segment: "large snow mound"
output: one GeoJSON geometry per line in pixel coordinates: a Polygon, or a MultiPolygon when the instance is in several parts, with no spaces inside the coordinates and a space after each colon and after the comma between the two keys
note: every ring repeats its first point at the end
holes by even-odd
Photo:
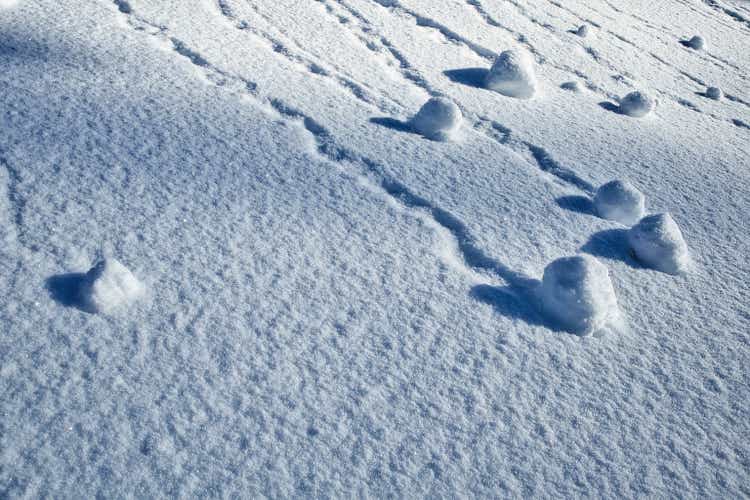
{"type": "Polygon", "coordinates": [[[589,335],[601,329],[617,317],[618,311],[616,296],[606,266],[593,257],[584,255],[559,258],[545,267],[541,289],[542,306],[546,315],[563,329],[581,335],[589,335]]]}
{"type": "Polygon", "coordinates": [[[688,248],[680,229],[669,213],[662,213],[646,216],[628,231],[628,242],[635,255],[641,262],[654,269],[671,274],[679,274],[687,270],[690,261],[688,248]]]}
{"type": "Polygon", "coordinates": [[[532,58],[528,53],[518,50],[508,50],[503,52],[498,56],[486,77],[485,84],[486,88],[496,91],[506,96],[527,99],[533,97],[537,89],[537,81],[532,58]]]}
{"type": "Polygon", "coordinates": [[[635,224],[642,218],[645,212],[645,197],[636,187],[626,180],[613,180],[599,187],[594,198],[594,204],[598,214],[603,218],[616,221],[628,226],[635,224]]]}
{"type": "Polygon", "coordinates": [[[620,102],[620,111],[624,114],[632,117],[639,118],[647,115],[652,112],[656,105],[656,100],[648,94],[642,91],[633,91],[625,96],[620,102]]]}
{"type": "Polygon", "coordinates": [[[130,270],[117,260],[113,258],[99,260],[87,273],[82,291],[82,299],[85,306],[92,312],[109,314],[122,307],[126,306],[139,298],[144,294],[145,286],[134,276],[130,270]]]}
{"type": "Polygon", "coordinates": [[[462,120],[462,114],[459,108],[452,100],[442,97],[436,97],[428,100],[414,117],[411,122],[413,129],[420,134],[430,139],[435,140],[444,141],[452,139],[460,127],[462,120]]]}

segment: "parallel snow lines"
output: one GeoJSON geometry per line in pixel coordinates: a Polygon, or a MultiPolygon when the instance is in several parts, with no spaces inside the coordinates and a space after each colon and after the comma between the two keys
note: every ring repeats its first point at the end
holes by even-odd
{"type": "MultiPolygon", "coordinates": [[[[535,285],[537,281],[513,270],[483,252],[465,224],[450,213],[411,191],[408,187],[388,174],[382,165],[337,144],[328,130],[313,118],[276,98],[262,94],[257,84],[243,77],[228,72],[215,66],[202,55],[177,38],[169,35],[166,28],[150,35],[162,37],[171,42],[174,52],[205,72],[208,81],[220,88],[242,93],[250,97],[259,108],[270,114],[302,127],[313,139],[321,160],[330,163],[336,168],[355,176],[363,184],[375,189],[388,199],[409,210],[415,218],[423,220],[426,214],[430,222],[449,235],[451,241],[445,242],[447,249],[455,249],[456,254],[451,257],[452,262],[462,262],[465,274],[475,276],[477,272],[499,278],[511,286],[511,290],[523,293],[535,285]],[[350,164],[358,168],[353,172],[349,168],[350,164]]],[[[122,13],[129,16],[134,14],[132,10],[122,13]]],[[[136,22],[144,22],[139,16],[136,22]]]]}

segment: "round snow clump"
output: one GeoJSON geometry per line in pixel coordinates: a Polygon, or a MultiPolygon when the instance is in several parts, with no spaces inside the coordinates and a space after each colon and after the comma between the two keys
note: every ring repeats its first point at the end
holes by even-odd
{"type": "Polygon", "coordinates": [[[594,204],[598,214],[605,219],[616,221],[628,226],[631,226],[637,223],[645,213],[645,196],[634,186],[630,182],[621,180],[613,180],[599,187],[594,198],[594,204]]]}
{"type": "Polygon", "coordinates": [[[585,255],[559,258],[545,267],[541,288],[541,296],[543,309],[548,316],[565,330],[581,335],[589,335],[601,329],[618,315],[618,309],[616,297],[607,268],[595,258],[585,255]]]}
{"type": "Polygon", "coordinates": [[[537,87],[537,82],[532,58],[526,52],[515,50],[508,50],[501,53],[496,59],[485,80],[485,87],[507,96],[526,99],[530,98],[535,94],[537,87]]]}
{"type": "Polygon", "coordinates": [[[690,47],[696,50],[701,50],[705,48],[706,47],[706,43],[705,39],[701,36],[699,35],[695,35],[687,42],[690,47]]]}
{"type": "Polygon", "coordinates": [[[706,96],[714,100],[721,100],[723,96],[723,94],[722,90],[717,87],[708,87],[706,90],[706,96]]]}
{"type": "Polygon", "coordinates": [[[99,260],[86,274],[84,285],[82,289],[83,294],[82,299],[86,307],[93,312],[110,313],[121,306],[125,306],[143,295],[145,288],[131,272],[122,264],[114,258],[99,260]]]}
{"type": "Polygon", "coordinates": [[[443,97],[436,97],[428,100],[411,120],[411,124],[413,129],[420,134],[430,139],[443,141],[449,140],[454,133],[459,129],[462,121],[462,113],[456,104],[450,99],[443,97]]]}
{"type": "Polygon", "coordinates": [[[620,109],[623,114],[637,118],[645,116],[651,112],[656,107],[656,102],[654,98],[642,91],[635,91],[626,95],[620,102],[620,109]]]}
{"type": "Polygon", "coordinates": [[[668,212],[646,216],[628,231],[628,242],[636,257],[642,262],[652,268],[670,274],[680,274],[686,270],[690,261],[688,249],[682,234],[679,228],[668,212]]]}
{"type": "Polygon", "coordinates": [[[584,38],[588,36],[590,32],[590,29],[588,25],[582,25],[577,29],[576,34],[579,36],[584,38]]]}
{"type": "Polygon", "coordinates": [[[577,81],[568,81],[570,82],[566,82],[562,83],[560,87],[565,90],[566,90],[574,92],[579,92],[583,89],[582,88],[581,84],[577,81]]]}

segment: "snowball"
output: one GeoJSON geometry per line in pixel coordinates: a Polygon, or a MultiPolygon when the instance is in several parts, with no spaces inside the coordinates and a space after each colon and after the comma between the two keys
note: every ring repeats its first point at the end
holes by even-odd
{"type": "Polygon", "coordinates": [[[656,100],[652,97],[644,92],[640,91],[635,91],[626,95],[620,102],[620,112],[629,116],[639,118],[648,114],[656,107],[656,100]]]}
{"type": "Polygon", "coordinates": [[[721,100],[723,96],[723,94],[722,90],[717,87],[708,87],[706,90],[706,96],[712,99],[717,100],[721,100]]]}
{"type": "Polygon", "coordinates": [[[0,0],[0,9],[8,9],[14,7],[18,4],[18,0],[0,0]]]}
{"type": "Polygon", "coordinates": [[[544,312],[563,329],[581,335],[589,335],[599,330],[618,316],[617,301],[607,268],[595,258],[585,255],[559,258],[545,267],[541,288],[541,299],[544,312]]]}
{"type": "Polygon", "coordinates": [[[594,205],[598,213],[602,218],[619,222],[627,226],[631,226],[637,223],[645,213],[645,196],[634,186],[630,182],[622,180],[613,180],[599,187],[594,198],[594,205]]]}
{"type": "Polygon", "coordinates": [[[82,290],[83,294],[82,298],[85,306],[93,312],[110,313],[120,306],[124,306],[137,299],[144,294],[145,288],[131,272],[122,264],[114,258],[110,258],[99,261],[87,272],[84,285],[82,290]]]}
{"type": "Polygon", "coordinates": [[[412,127],[415,131],[428,138],[435,140],[449,140],[454,133],[459,129],[462,121],[462,113],[456,104],[448,98],[440,97],[436,97],[427,101],[412,119],[411,123],[412,127]]]}
{"type": "Polygon", "coordinates": [[[695,35],[687,42],[690,47],[696,50],[701,50],[705,48],[706,47],[706,43],[704,38],[703,37],[699,35],[695,35]]]}
{"type": "Polygon", "coordinates": [[[588,25],[582,25],[577,29],[576,34],[579,36],[584,38],[588,36],[590,32],[590,29],[588,25]]]}
{"type": "Polygon", "coordinates": [[[580,83],[576,81],[570,81],[568,82],[564,82],[561,86],[562,89],[571,91],[575,92],[579,92],[583,89],[580,83]]]}
{"type": "Polygon", "coordinates": [[[654,269],[671,274],[678,274],[686,270],[689,263],[689,251],[679,228],[668,212],[646,216],[636,225],[628,231],[628,242],[636,257],[645,264],[654,269]]]}
{"type": "Polygon", "coordinates": [[[530,98],[536,93],[537,83],[532,59],[526,52],[515,50],[508,50],[501,53],[496,59],[486,78],[485,83],[486,88],[496,91],[507,96],[521,98],[530,98]]]}

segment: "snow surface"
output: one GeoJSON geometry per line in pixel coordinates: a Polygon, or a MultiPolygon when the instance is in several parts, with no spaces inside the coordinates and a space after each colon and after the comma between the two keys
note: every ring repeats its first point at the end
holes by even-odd
{"type": "Polygon", "coordinates": [[[750,496],[749,317],[750,109],[748,87],[750,12],[741,0],[666,0],[662,2],[436,0],[166,0],[26,1],[0,13],[0,417],[0,497],[102,498],[201,497],[641,497],[740,498],[750,496]],[[559,330],[535,301],[546,266],[562,256],[590,254],[608,268],[624,327],[583,338],[559,330]],[[597,186],[617,178],[628,178],[645,193],[650,211],[674,214],[696,264],[682,276],[652,271],[632,255],[625,228],[598,216],[592,202],[597,186]],[[127,265],[149,293],[110,314],[89,314],[75,296],[84,276],[101,251],[127,265]],[[496,54],[509,48],[531,54],[540,88],[534,99],[510,99],[483,86],[496,54]],[[464,115],[461,141],[436,143],[411,132],[408,120],[430,97],[453,99],[464,115]],[[660,104],[647,120],[634,120],[618,112],[616,97],[645,88],[660,104]],[[699,52],[679,42],[698,31],[711,43],[699,52]],[[716,102],[703,96],[708,85],[720,84],[726,98],[716,102]],[[568,31],[585,23],[597,36],[581,38],[568,31]],[[580,81],[585,93],[559,88],[567,81],[580,81]]]}

